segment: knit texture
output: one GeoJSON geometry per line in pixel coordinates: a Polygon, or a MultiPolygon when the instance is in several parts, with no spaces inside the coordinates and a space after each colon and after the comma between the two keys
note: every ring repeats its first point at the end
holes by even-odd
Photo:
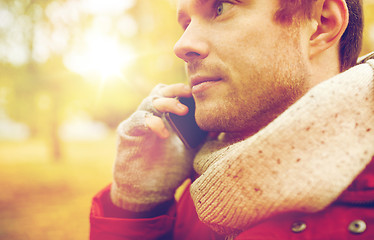
{"type": "Polygon", "coordinates": [[[169,138],[165,139],[160,139],[146,126],[145,121],[148,114],[160,115],[162,114],[153,109],[152,100],[160,96],[158,91],[165,85],[158,85],[146,99],[142,102],[137,111],[126,120],[120,124],[117,131],[118,137],[117,153],[113,169],[113,182],[111,186],[111,200],[117,206],[130,211],[137,212],[149,211],[161,203],[173,199],[175,191],[192,172],[192,163],[195,153],[191,150],[186,149],[180,139],[172,131],[168,125],[171,134],[169,138]]]}
{"type": "Polygon", "coordinates": [[[207,142],[195,158],[194,165],[195,170],[200,176],[191,186],[191,193],[199,218],[215,230],[221,233],[239,232],[264,219],[278,214],[292,211],[313,212],[322,210],[334,201],[343,192],[370,161],[374,155],[374,97],[373,74],[374,60],[369,60],[367,64],[361,64],[316,86],[267,126],[254,135],[242,141],[233,144],[218,140],[207,142]]]}

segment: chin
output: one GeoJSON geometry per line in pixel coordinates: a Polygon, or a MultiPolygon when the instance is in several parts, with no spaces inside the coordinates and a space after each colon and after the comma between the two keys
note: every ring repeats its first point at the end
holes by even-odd
{"type": "Polygon", "coordinates": [[[196,105],[195,116],[197,125],[202,129],[208,131],[225,131],[230,128],[235,127],[236,118],[231,115],[234,115],[229,113],[235,109],[231,108],[228,109],[222,101],[218,101],[215,98],[214,101],[208,101],[208,98],[203,101],[196,100],[196,105]],[[230,122],[235,124],[229,124],[230,122]]]}
{"type": "Polygon", "coordinates": [[[196,114],[196,122],[199,127],[203,130],[208,131],[212,131],[212,129],[210,128],[214,127],[214,124],[212,124],[212,118],[208,118],[205,114],[205,116],[198,115],[198,117],[196,114]]]}
{"type": "Polygon", "coordinates": [[[196,118],[197,125],[203,130],[208,131],[214,132],[218,131],[219,132],[224,131],[226,130],[222,122],[222,117],[210,115],[209,114],[205,114],[202,116],[200,116],[196,118]]]}

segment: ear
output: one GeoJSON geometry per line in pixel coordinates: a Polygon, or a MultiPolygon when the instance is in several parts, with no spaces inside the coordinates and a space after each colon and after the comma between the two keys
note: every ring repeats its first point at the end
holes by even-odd
{"type": "Polygon", "coordinates": [[[349,14],[347,6],[345,0],[322,0],[317,3],[312,17],[316,22],[318,24],[310,38],[310,58],[320,53],[336,44],[339,44],[341,38],[347,27],[349,19],[349,14]]]}

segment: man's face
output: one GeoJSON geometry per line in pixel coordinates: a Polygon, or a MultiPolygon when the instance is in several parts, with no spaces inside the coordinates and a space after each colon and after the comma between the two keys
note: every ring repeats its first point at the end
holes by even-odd
{"type": "Polygon", "coordinates": [[[210,131],[231,132],[250,132],[255,131],[267,124],[305,92],[308,87],[306,83],[308,76],[307,58],[301,40],[300,27],[283,25],[274,21],[274,15],[278,8],[278,0],[232,0],[228,1],[206,0],[179,0],[178,9],[178,20],[185,32],[175,46],[175,54],[186,62],[187,73],[196,103],[196,118],[198,125],[202,128],[210,131]]]}

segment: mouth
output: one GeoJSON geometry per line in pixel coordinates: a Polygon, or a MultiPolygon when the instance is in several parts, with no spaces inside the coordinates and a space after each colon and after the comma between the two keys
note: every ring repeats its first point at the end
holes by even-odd
{"type": "Polygon", "coordinates": [[[218,82],[219,82],[223,79],[221,77],[215,76],[193,76],[195,77],[191,77],[191,85],[192,93],[195,97],[202,96],[204,96],[200,94],[204,94],[207,90],[216,86],[218,82]]]}
{"type": "Polygon", "coordinates": [[[190,80],[191,86],[191,88],[195,88],[201,86],[199,85],[204,85],[208,83],[212,83],[217,82],[222,80],[222,78],[213,76],[194,76],[196,77],[191,77],[191,82],[190,80]]]}

